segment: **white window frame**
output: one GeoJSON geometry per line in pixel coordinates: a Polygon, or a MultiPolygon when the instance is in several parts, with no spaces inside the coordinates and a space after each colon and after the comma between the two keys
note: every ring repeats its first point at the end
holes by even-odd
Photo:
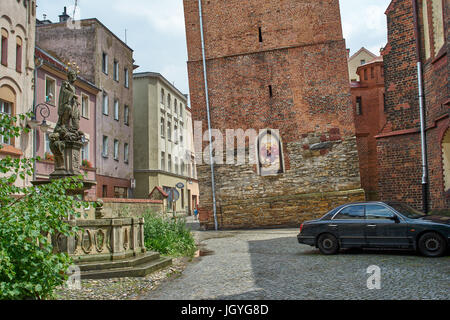
{"type": "MultiPolygon", "coordinates": [[[[10,116],[12,116],[13,108],[12,103],[7,101],[1,100],[0,101],[0,113],[2,114],[6,114],[10,116]],[[9,107],[9,112],[5,112],[5,105],[8,105],[9,107]]],[[[8,137],[8,138],[2,135],[0,135],[0,143],[3,144],[8,145],[12,145],[13,142],[11,138],[8,137]]]]}
{"type": "Polygon", "coordinates": [[[115,139],[114,140],[114,155],[113,153],[114,160],[119,160],[119,150],[120,144],[119,140],[115,139]]]}
{"type": "Polygon", "coordinates": [[[108,61],[109,63],[108,54],[105,52],[103,52],[102,55],[102,70],[104,74],[108,75],[108,61]]]}
{"type": "Polygon", "coordinates": [[[124,68],[124,84],[125,88],[129,88],[129,70],[128,68],[124,68]]]}
{"type": "Polygon", "coordinates": [[[51,105],[56,105],[56,87],[57,83],[56,79],[48,75],[45,75],[45,93],[44,91],[45,102],[51,105]],[[53,98],[54,99],[47,101],[47,91],[48,87],[47,86],[47,80],[49,80],[53,82],[53,86],[54,86],[52,94],[53,94],[53,98]]]}
{"type": "Polygon", "coordinates": [[[125,163],[129,163],[129,145],[128,143],[124,143],[124,161],[125,163]]]}
{"type": "Polygon", "coordinates": [[[90,117],[90,98],[87,94],[81,93],[81,116],[87,119],[91,118],[90,117]],[[85,100],[87,104],[86,107],[85,109],[84,102],[85,100]]]}
{"type": "Polygon", "coordinates": [[[102,108],[102,112],[103,114],[108,116],[109,114],[109,97],[107,93],[105,92],[103,92],[102,108]]]}
{"type": "Polygon", "coordinates": [[[102,143],[103,143],[102,148],[102,156],[105,158],[109,157],[108,156],[108,146],[109,140],[108,136],[103,136],[102,143]]]}
{"type": "Polygon", "coordinates": [[[117,82],[119,82],[119,62],[116,60],[114,60],[114,66],[113,79],[117,82]]]}
{"type": "Polygon", "coordinates": [[[116,99],[114,101],[114,120],[119,121],[119,116],[120,106],[119,101],[120,100],[116,99]]]}

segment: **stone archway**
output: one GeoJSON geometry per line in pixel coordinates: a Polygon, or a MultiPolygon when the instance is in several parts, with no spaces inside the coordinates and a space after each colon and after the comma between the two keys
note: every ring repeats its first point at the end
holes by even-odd
{"type": "Polygon", "coordinates": [[[443,169],[444,187],[444,191],[445,191],[447,195],[450,191],[450,128],[448,128],[445,133],[442,140],[442,153],[443,169]]]}

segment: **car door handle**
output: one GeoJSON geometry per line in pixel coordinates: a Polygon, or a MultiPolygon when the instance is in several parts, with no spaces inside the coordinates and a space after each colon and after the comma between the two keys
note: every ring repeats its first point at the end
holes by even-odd
{"type": "Polygon", "coordinates": [[[367,227],[371,227],[372,228],[377,226],[375,225],[367,225],[367,227]]]}
{"type": "Polygon", "coordinates": [[[339,226],[336,225],[336,224],[331,224],[327,226],[334,228],[339,226]]]}

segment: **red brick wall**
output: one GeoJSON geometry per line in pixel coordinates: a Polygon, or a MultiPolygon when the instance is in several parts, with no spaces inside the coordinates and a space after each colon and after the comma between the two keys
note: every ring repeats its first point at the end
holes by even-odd
{"type": "MultiPolygon", "coordinates": [[[[382,135],[378,140],[378,157],[380,177],[379,189],[381,197],[386,200],[395,199],[411,203],[417,208],[422,209],[422,172],[421,143],[419,131],[420,125],[416,57],[416,47],[414,34],[413,13],[412,1],[393,0],[387,11],[388,23],[388,36],[389,42],[384,51],[387,123],[382,135]]],[[[447,26],[447,41],[440,53],[431,50],[433,58],[425,60],[424,53],[422,6],[422,1],[418,1],[421,54],[423,69],[427,129],[426,133],[427,143],[427,153],[429,164],[429,182],[431,209],[449,209],[449,203],[443,183],[442,136],[449,125],[449,86],[450,70],[448,62],[449,40],[450,34],[447,26]]],[[[444,0],[444,19],[448,26],[449,16],[449,2],[444,0]]]]}
{"type": "MultiPolygon", "coordinates": [[[[220,129],[224,134],[226,129],[279,129],[283,144],[285,172],[276,176],[260,177],[251,165],[234,166],[217,165],[215,173],[219,224],[226,227],[250,227],[276,225],[295,225],[303,219],[315,217],[329,210],[331,206],[352,200],[363,200],[364,196],[360,182],[353,116],[351,103],[345,43],[342,37],[338,0],[313,1],[305,0],[288,1],[266,0],[231,1],[205,0],[203,6],[206,56],[212,128],[220,129]],[[310,146],[327,141],[330,149],[309,150],[310,146]],[[234,18],[224,20],[224,12],[234,18]],[[262,31],[262,42],[259,41],[259,26],[262,31]],[[271,97],[269,87],[273,89],[271,97]]],[[[203,129],[207,130],[207,120],[200,38],[198,0],[184,0],[189,62],[188,69],[193,119],[203,121],[203,129]]],[[[208,165],[198,166],[200,190],[201,194],[199,212],[202,223],[211,225],[212,212],[210,169],[208,165]]],[[[208,145],[205,141],[202,150],[208,145]]]]}
{"type": "Polygon", "coordinates": [[[351,86],[352,100],[354,111],[354,118],[356,130],[358,150],[360,162],[361,183],[363,188],[366,192],[367,197],[372,200],[378,199],[378,173],[377,148],[375,136],[377,136],[383,128],[386,122],[386,117],[384,113],[384,79],[382,71],[383,66],[383,62],[377,62],[360,67],[358,71],[361,81],[357,82],[352,82],[351,86]],[[356,111],[357,97],[361,98],[361,109],[362,113],[359,116],[356,111]],[[369,77],[365,80],[364,75],[365,69],[369,77]],[[372,75],[372,67],[373,69],[373,78],[372,75]]]}
{"type": "Polygon", "coordinates": [[[122,179],[104,176],[98,175],[96,175],[97,187],[97,197],[99,198],[103,198],[103,186],[106,185],[107,187],[107,197],[105,198],[115,198],[114,187],[119,187],[128,188],[128,191],[131,187],[131,181],[126,179],[122,179]]]}

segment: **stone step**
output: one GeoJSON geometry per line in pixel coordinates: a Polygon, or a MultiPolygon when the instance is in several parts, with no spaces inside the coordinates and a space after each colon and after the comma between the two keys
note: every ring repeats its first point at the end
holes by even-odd
{"type": "Polygon", "coordinates": [[[160,257],[159,253],[155,252],[148,252],[142,255],[136,257],[132,257],[115,261],[93,262],[84,263],[78,264],[78,266],[82,272],[86,271],[105,270],[110,269],[125,268],[140,265],[159,259],[160,257]]]}
{"type": "Polygon", "coordinates": [[[81,273],[81,279],[107,279],[112,278],[135,277],[145,277],[151,273],[169,266],[172,264],[172,258],[160,257],[159,259],[139,265],[129,267],[108,269],[102,270],[98,270],[86,271],[81,273]]]}

